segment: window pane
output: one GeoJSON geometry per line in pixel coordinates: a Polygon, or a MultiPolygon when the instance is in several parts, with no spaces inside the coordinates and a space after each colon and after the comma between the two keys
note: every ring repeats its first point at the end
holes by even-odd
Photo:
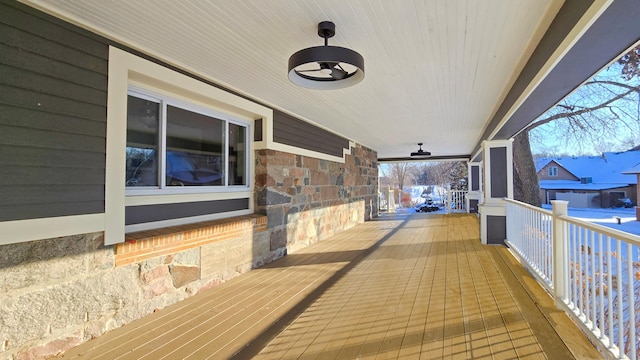
{"type": "Polygon", "coordinates": [[[167,148],[166,159],[166,186],[201,186],[224,185],[224,149],[223,145],[225,124],[222,120],[183,109],[167,105],[166,144],[167,148]]]}
{"type": "Polygon", "coordinates": [[[127,115],[126,179],[126,186],[158,186],[158,168],[157,164],[158,144],[158,135],[160,107],[159,103],[131,96],[128,96],[127,115]]]}
{"type": "Polygon", "coordinates": [[[228,181],[229,185],[247,185],[247,180],[246,167],[247,169],[246,138],[247,129],[246,127],[230,123],[229,126],[229,169],[228,171],[229,177],[228,181]]]}

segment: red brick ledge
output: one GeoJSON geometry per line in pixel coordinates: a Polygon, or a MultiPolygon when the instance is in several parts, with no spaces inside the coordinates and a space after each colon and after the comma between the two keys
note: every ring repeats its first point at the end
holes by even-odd
{"type": "Polygon", "coordinates": [[[267,216],[254,214],[211,221],[169,227],[126,234],[124,243],[116,244],[115,255],[115,265],[119,266],[138,262],[152,258],[171,254],[216,242],[235,238],[245,235],[266,231],[267,225],[267,216]]]}

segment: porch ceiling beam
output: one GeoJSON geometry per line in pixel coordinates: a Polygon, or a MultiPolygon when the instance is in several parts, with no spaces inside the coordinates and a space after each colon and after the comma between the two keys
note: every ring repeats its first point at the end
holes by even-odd
{"type": "Polygon", "coordinates": [[[461,155],[439,156],[432,156],[420,158],[418,157],[398,157],[378,158],[378,162],[382,163],[395,162],[415,162],[438,161],[469,161],[471,156],[467,154],[468,155],[461,155]]]}

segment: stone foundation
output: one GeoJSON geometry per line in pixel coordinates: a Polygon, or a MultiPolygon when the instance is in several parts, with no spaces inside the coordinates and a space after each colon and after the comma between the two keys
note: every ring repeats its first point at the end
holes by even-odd
{"type": "Polygon", "coordinates": [[[279,256],[270,252],[256,254],[256,248],[264,250],[269,238],[265,217],[252,216],[155,231],[153,235],[141,233],[128,236],[126,243],[115,246],[103,246],[102,233],[87,234],[0,246],[0,359],[42,359],[56,354],[202,291],[248,271],[258,262],[263,263],[265,258],[279,256]]]}
{"type": "Polygon", "coordinates": [[[127,235],[125,243],[114,246],[103,246],[103,233],[86,234],[0,246],[0,359],[40,359],[49,357],[246,272],[354,226],[377,215],[377,156],[374,151],[357,145],[345,158],[345,164],[271,150],[256,151],[255,215],[155,230],[127,235]]]}

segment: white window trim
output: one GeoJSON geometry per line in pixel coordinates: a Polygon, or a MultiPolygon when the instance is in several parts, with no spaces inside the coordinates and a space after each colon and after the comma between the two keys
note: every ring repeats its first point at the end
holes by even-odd
{"type": "MultiPolygon", "coordinates": [[[[249,197],[250,210],[221,214],[215,214],[184,220],[170,220],[146,225],[154,227],[176,225],[189,222],[210,220],[229,216],[253,213],[253,182],[248,180],[250,186],[244,186],[236,191],[231,190],[222,192],[162,194],[155,192],[151,195],[127,196],[125,182],[126,138],[127,98],[130,86],[139,86],[194,105],[216,110],[240,119],[253,120],[260,119],[271,124],[273,117],[273,110],[204,83],[182,74],[114,47],[109,48],[109,76],[107,110],[106,176],[105,183],[105,245],[124,242],[125,231],[145,230],[143,225],[125,227],[125,206],[134,205],[202,201],[234,198],[249,197]]],[[[250,167],[247,179],[251,179],[255,173],[252,152],[253,126],[249,126],[247,137],[249,144],[248,162],[250,167]]]]}
{"type": "Polygon", "coordinates": [[[104,232],[105,216],[102,212],[97,214],[93,214],[66,216],[0,222],[0,245],[11,244],[80,234],[99,232],[104,232]]]}
{"type": "Polygon", "coordinates": [[[557,166],[551,165],[553,166],[549,166],[547,172],[548,176],[552,177],[556,177],[558,176],[558,172],[559,170],[557,166]]]}

